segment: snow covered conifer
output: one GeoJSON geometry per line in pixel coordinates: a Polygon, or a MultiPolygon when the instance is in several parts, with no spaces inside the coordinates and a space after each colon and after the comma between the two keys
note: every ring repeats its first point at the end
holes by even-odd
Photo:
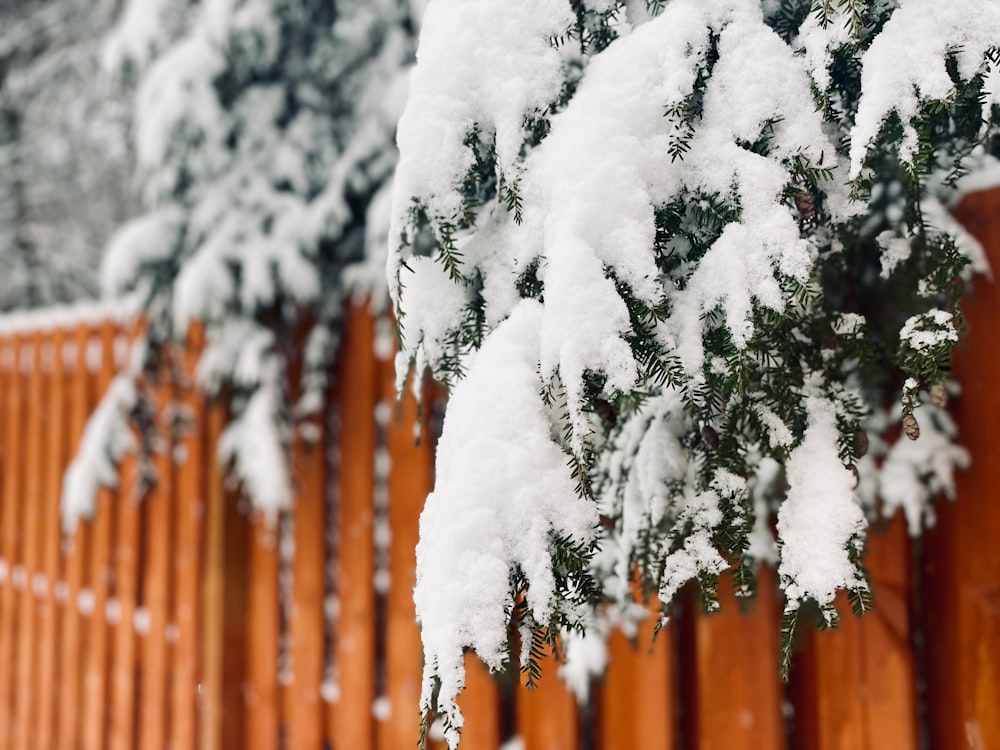
{"type": "MultiPolygon", "coordinates": [[[[193,321],[203,323],[206,342],[198,374],[210,387],[229,386],[233,416],[222,444],[254,506],[272,515],[289,506],[292,489],[285,455],[294,418],[318,409],[343,310],[352,291],[378,294],[383,285],[389,177],[397,159],[393,139],[413,50],[413,20],[406,0],[131,0],[106,47],[107,65],[135,87],[135,146],[146,212],[120,229],[107,252],[103,270],[105,292],[137,295],[147,327],[129,378],[163,369],[161,356],[171,342],[183,339],[193,321]],[[305,345],[299,394],[292,404],[287,385],[296,327],[306,317],[316,322],[305,345]]],[[[63,504],[69,522],[90,511],[96,470],[84,451],[70,472],[63,504]]],[[[122,428],[122,419],[105,419],[88,440],[121,445],[109,432],[122,428]]],[[[112,413],[130,410],[135,389],[117,388],[111,391],[126,399],[112,413]]]]}
{"type": "MultiPolygon", "coordinates": [[[[962,331],[959,297],[970,272],[986,270],[979,247],[947,214],[948,193],[968,170],[994,159],[1000,98],[1000,5],[964,0],[944,4],[929,0],[430,0],[407,105],[400,124],[388,271],[402,339],[397,374],[428,369],[451,388],[434,488],[421,524],[416,599],[426,653],[422,708],[443,717],[449,745],[457,745],[462,719],[455,700],[464,685],[463,649],[472,648],[494,670],[509,660],[509,621],[516,618],[524,644],[572,640],[642,616],[632,600],[634,570],[642,591],[668,605],[686,581],[697,580],[711,609],[717,577],[731,569],[739,594],[752,594],[757,563],[776,562],[785,599],[785,654],[804,606],[835,624],[834,594],[845,588],[857,613],[872,606],[860,560],[868,515],[904,508],[912,531],[920,530],[934,493],[951,492],[951,471],[967,462],[946,413],[923,395],[947,382],[951,349],[962,331]],[[880,436],[892,418],[921,424],[921,440],[887,447],[880,436]]],[[[534,648],[522,648],[522,667],[535,679],[534,648]]]]}

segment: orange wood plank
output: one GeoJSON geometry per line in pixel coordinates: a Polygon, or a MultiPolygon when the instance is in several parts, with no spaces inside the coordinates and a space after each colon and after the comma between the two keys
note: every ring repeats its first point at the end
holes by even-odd
{"type": "Polygon", "coordinates": [[[374,413],[381,385],[373,351],[374,320],[366,306],[353,306],[347,311],[338,378],[340,424],[339,531],[338,537],[339,609],[335,655],[341,689],[337,705],[333,742],[335,747],[356,750],[371,750],[375,739],[371,711],[375,693],[375,596],[372,584],[374,569],[373,519],[374,455],[376,432],[374,413]]]}
{"type": "Polygon", "coordinates": [[[42,393],[46,390],[48,378],[42,371],[42,335],[36,331],[31,337],[32,358],[28,366],[27,383],[28,394],[25,430],[25,472],[23,501],[24,509],[22,524],[22,562],[25,573],[23,585],[18,594],[17,652],[15,670],[16,687],[15,691],[14,748],[26,750],[34,736],[31,715],[37,689],[33,659],[36,655],[37,643],[36,598],[33,590],[40,564],[41,542],[40,535],[43,504],[42,491],[42,434],[44,417],[42,393]]]}
{"type": "MultiPolygon", "coordinates": [[[[107,657],[108,627],[105,615],[112,573],[110,563],[113,511],[113,506],[116,500],[115,493],[107,488],[101,488],[98,493],[95,516],[91,522],[92,532],[88,563],[89,585],[93,606],[86,624],[86,648],[84,652],[81,721],[81,749],[86,750],[102,750],[105,738],[106,718],[107,657]]],[[[117,332],[114,323],[106,322],[100,326],[100,334],[102,357],[97,389],[100,394],[106,393],[114,374],[114,342],[117,332]]]]}
{"type": "MultiPolygon", "coordinates": [[[[470,750],[495,750],[499,747],[502,730],[500,720],[498,687],[496,682],[487,669],[474,655],[468,654],[465,659],[466,675],[466,689],[459,697],[458,702],[463,714],[464,722],[461,737],[461,747],[470,750]]],[[[411,725],[409,734],[411,744],[413,735],[411,725]]]]}
{"type": "MultiPolygon", "coordinates": [[[[65,593],[63,597],[63,617],[61,622],[60,673],[56,735],[56,747],[60,750],[77,750],[80,730],[80,689],[82,682],[82,625],[78,602],[84,579],[85,562],[89,551],[92,528],[88,522],[80,522],[66,544],[64,566],[65,593]]],[[[71,451],[75,451],[83,434],[95,391],[95,375],[88,371],[86,349],[91,336],[87,325],[80,325],[75,329],[73,337],[76,345],[76,360],[69,391],[69,430],[71,451]]]]}
{"type": "Polygon", "coordinates": [[[785,745],[785,733],[781,711],[783,689],[778,673],[781,606],[777,600],[773,572],[765,567],[760,573],[759,590],[748,612],[741,612],[741,604],[733,594],[730,576],[724,576],[719,585],[721,611],[708,615],[700,613],[694,618],[695,673],[687,678],[695,680],[694,701],[694,741],[700,750],[723,748],[730,750],[781,750],[785,745]]]}
{"type": "Polygon", "coordinates": [[[875,603],[875,610],[859,619],[852,614],[843,595],[837,603],[842,615],[840,628],[810,634],[794,668],[803,670],[793,681],[792,697],[795,708],[795,745],[803,750],[879,750],[886,747],[914,750],[919,747],[915,664],[910,642],[911,627],[908,598],[910,583],[908,539],[902,517],[896,517],[882,534],[870,533],[866,564],[872,572],[871,580],[875,603]]]}
{"type": "MultiPolygon", "coordinates": [[[[23,472],[23,428],[25,424],[24,385],[21,373],[24,337],[15,335],[10,342],[12,353],[12,367],[3,396],[6,400],[5,464],[2,481],[4,501],[0,541],[7,571],[0,594],[0,665],[13,665],[16,592],[13,583],[16,571],[21,559],[21,494],[24,481],[23,472]]],[[[0,748],[7,749],[12,741],[12,702],[13,672],[0,673],[0,748]]]]}
{"type": "MultiPolygon", "coordinates": [[[[948,407],[960,426],[959,440],[972,453],[972,470],[956,476],[958,501],[954,506],[940,503],[938,526],[927,533],[923,591],[927,638],[928,718],[931,747],[982,750],[1000,747],[1000,544],[1000,507],[995,498],[1000,481],[1000,448],[995,435],[995,423],[1000,411],[1000,395],[996,390],[1000,367],[995,339],[1000,317],[1000,293],[995,282],[977,278],[973,296],[962,305],[968,326],[966,342],[954,354],[953,371],[964,392],[948,407]]],[[[955,215],[980,240],[995,273],[1000,264],[1000,189],[966,196],[955,215]]]]}
{"type": "Polygon", "coordinates": [[[120,474],[121,490],[115,506],[115,552],[114,557],[116,597],[120,617],[112,630],[108,744],[110,750],[132,750],[135,746],[135,712],[136,706],[137,642],[134,624],[138,593],[141,508],[139,466],[134,453],[123,458],[120,474]]]}
{"type": "MultiPolygon", "coordinates": [[[[131,750],[136,746],[135,717],[137,702],[137,639],[134,625],[138,599],[141,542],[142,486],[138,456],[131,452],[123,457],[119,472],[120,488],[113,512],[114,516],[113,563],[115,574],[115,596],[118,617],[112,628],[110,653],[108,750],[131,750]]],[[[131,338],[134,342],[142,333],[142,323],[134,327],[131,338]]]]}
{"type": "Polygon", "coordinates": [[[167,632],[172,580],[171,559],[174,547],[173,512],[172,428],[167,414],[174,391],[167,382],[158,383],[152,396],[157,414],[158,445],[154,446],[154,463],[156,479],[143,501],[144,510],[146,557],[144,561],[142,605],[149,630],[140,633],[139,647],[141,652],[138,733],[140,750],[164,750],[166,737],[168,697],[167,689],[170,679],[167,632]]]}
{"type": "Polygon", "coordinates": [[[326,558],[326,479],[325,434],[319,441],[309,443],[297,436],[293,443],[292,457],[296,492],[294,512],[295,550],[292,566],[293,602],[289,625],[291,644],[292,677],[287,730],[288,746],[292,748],[318,748],[322,746],[324,709],[320,695],[324,664],[324,613],[326,558]]]}
{"type": "Polygon", "coordinates": [[[536,689],[530,691],[523,683],[519,684],[516,695],[518,732],[524,741],[525,750],[576,750],[579,746],[579,731],[576,699],[558,676],[558,662],[550,655],[543,661],[543,674],[536,689]]]}
{"type": "Polygon", "coordinates": [[[206,438],[206,500],[204,565],[202,589],[202,693],[200,703],[199,750],[220,750],[223,746],[224,650],[224,634],[225,620],[224,605],[226,552],[225,548],[226,498],[223,470],[217,460],[219,441],[226,421],[226,409],[220,398],[209,404],[205,424],[206,438]]]}
{"type": "Polygon", "coordinates": [[[674,678],[676,669],[674,658],[675,629],[671,626],[662,630],[654,642],[653,637],[657,613],[654,608],[649,619],[640,625],[634,643],[617,630],[608,643],[608,665],[601,691],[599,723],[602,749],[607,750],[673,750],[677,745],[674,678]]]}
{"type": "Polygon", "coordinates": [[[200,566],[206,461],[204,438],[205,405],[204,397],[196,385],[195,378],[198,357],[202,348],[202,333],[200,327],[192,327],[182,355],[178,398],[184,413],[185,424],[179,440],[180,460],[172,468],[176,478],[176,493],[174,507],[176,530],[176,544],[174,560],[173,624],[176,629],[170,700],[169,746],[178,750],[197,747],[197,725],[198,655],[200,592],[200,566]]]}
{"type": "Polygon", "coordinates": [[[226,532],[224,547],[225,584],[222,601],[223,621],[222,718],[221,724],[223,748],[245,748],[249,742],[246,734],[248,709],[245,699],[249,645],[246,613],[249,606],[251,539],[247,518],[242,508],[243,500],[236,491],[227,492],[226,498],[224,527],[226,532]]]}
{"type": "MultiPolygon", "coordinates": [[[[416,400],[408,387],[401,404],[395,405],[394,371],[391,359],[381,364],[383,385],[382,397],[387,404],[394,404],[387,432],[387,446],[391,461],[388,479],[389,505],[389,523],[392,539],[389,554],[390,583],[386,598],[386,692],[391,712],[389,720],[379,725],[378,746],[381,750],[391,750],[412,745],[419,735],[422,664],[422,649],[413,600],[413,588],[415,584],[415,550],[419,535],[419,520],[425,498],[432,488],[433,454],[427,434],[419,447],[414,442],[414,428],[417,418],[416,400]]],[[[465,701],[473,714],[483,713],[479,702],[490,704],[495,713],[496,698],[487,691],[465,701]]],[[[471,734],[479,736],[483,728],[475,728],[476,721],[469,719],[465,724],[470,733],[463,736],[462,748],[484,748],[481,742],[471,741],[471,734]]],[[[476,716],[479,721],[490,720],[486,717],[476,716]]]]}
{"type": "MultiPolygon", "coordinates": [[[[278,656],[280,625],[279,589],[278,585],[279,565],[277,531],[262,514],[254,520],[250,557],[250,577],[248,631],[247,696],[247,734],[248,750],[276,750],[279,745],[279,717],[278,656]]],[[[316,660],[322,664],[321,655],[313,655],[316,660]]]]}
{"type": "Polygon", "coordinates": [[[62,535],[60,512],[61,480],[66,467],[68,416],[66,406],[67,367],[64,360],[66,337],[65,330],[58,329],[50,336],[53,348],[52,370],[47,398],[48,414],[44,461],[44,483],[42,571],[45,583],[40,612],[40,634],[38,642],[38,680],[37,711],[31,722],[37,731],[35,746],[41,750],[48,750],[52,745],[56,690],[57,661],[56,636],[60,612],[55,599],[55,586],[62,572],[60,546],[62,535]]]}

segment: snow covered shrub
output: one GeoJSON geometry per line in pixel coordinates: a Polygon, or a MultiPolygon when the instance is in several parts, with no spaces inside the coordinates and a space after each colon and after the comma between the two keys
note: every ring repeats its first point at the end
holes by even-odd
{"type": "MultiPolygon", "coordinates": [[[[272,514],[290,505],[292,488],[285,456],[293,419],[318,410],[346,301],[352,293],[383,295],[390,176],[396,160],[394,135],[412,59],[414,20],[407,0],[131,0],[105,48],[108,66],[135,87],[135,146],[146,212],[120,229],[107,252],[103,272],[106,293],[138,296],[147,326],[128,378],[159,371],[166,347],[185,336],[192,321],[203,323],[206,341],[198,375],[210,388],[229,387],[233,417],[222,444],[254,506],[272,514]],[[301,382],[288,387],[289,360],[303,351],[301,382]],[[303,349],[295,339],[296,326],[306,317],[316,322],[303,349]]],[[[84,450],[68,484],[64,505],[69,523],[92,509],[95,466],[86,463],[84,450]]],[[[110,429],[91,433],[87,440],[115,444],[110,428],[123,429],[124,420],[104,420],[110,429]]],[[[118,411],[137,407],[122,401],[118,411]]],[[[109,395],[134,391],[117,387],[109,395]]]]}
{"type": "Polygon", "coordinates": [[[400,161],[394,185],[389,271],[402,342],[397,375],[428,369],[452,389],[438,455],[437,481],[422,518],[416,601],[426,651],[422,710],[443,716],[449,745],[457,745],[462,719],[455,700],[464,685],[463,649],[472,649],[494,670],[507,663],[511,619],[522,629],[522,668],[535,678],[537,645],[636,619],[632,579],[666,608],[684,583],[697,579],[710,609],[718,576],[731,569],[738,594],[751,594],[758,562],[775,561],[785,598],[784,658],[803,606],[836,623],[835,592],[845,588],[858,614],[872,605],[860,561],[868,515],[902,506],[918,530],[932,494],[950,491],[951,471],[967,460],[942,409],[951,349],[962,331],[960,298],[971,271],[986,271],[979,247],[946,213],[949,192],[966,171],[993,158],[1000,98],[1000,4],[956,0],[431,0],[426,11],[408,102],[399,126],[400,161]],[[872,456],[888,450],[879,436],[894,418],[936,453],[892,450],[880,473],[872,456]]]}

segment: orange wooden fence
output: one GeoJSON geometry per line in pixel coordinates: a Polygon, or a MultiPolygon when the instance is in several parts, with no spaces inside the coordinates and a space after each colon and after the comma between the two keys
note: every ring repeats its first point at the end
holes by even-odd
{"type": "MultiPolygon", "coordinates": [[[[97,399],[121,363],[127,332],[110,322],[43,329],[11,326],[0,333],[0,748],[116,749],[393,750],[416,745],[421,656],[411,597],[419,512],[433,476],[431,440],[413,444],[414,402],[393,403],[391,362],[375,355],[375,330],[388,322],[352,307],[328,413],[291,446],[297,506],[273,524],[254,517],[213,460],[225,419],[224,404],[205,400],[187,376],[153,389],[162,440],[152,446],[157,482],[145,492],[144,468],[133,457],[124,461],[119,488],[100,492],[97,515],[64,540],[58,513],[62,474],[97,399]]],[[[960,477],[960,503],[940,509],[940,524],[921,541],[912,542],[898,517],[871,537],[869,559],[878,609],[860,620],[847,613],[839,630],[807,635],[786,686],[777,677],[780,608],[770,572],[764,571],[760,596],[746,615],[723,586],[723,612],[704,617],[690,598],[654,645],[643,631],[636,646],[617,634],[609,644],[609,669],[581,709],[558,680],[554,663],[535,693],[509,681],[495,682],[470,658],[463,748],[493,750],[517,737],[526,750],[781,750],[992,750],[1000,747],[1000,507],[1000,446],[992,433],[1000,412],[1000,360],[992,334],[1000,319],[1000,300],[994,287],[982,281],[968,310],[970,337],[954,366],[966,389],[953,408],[977,468],[960,477]]],[[[970,197],[959,213],[1000,263],[1000,191],[970,197]]],[[[177,372],[191,373],[200,343],[196,340],[175,362],[177,372]]]]}

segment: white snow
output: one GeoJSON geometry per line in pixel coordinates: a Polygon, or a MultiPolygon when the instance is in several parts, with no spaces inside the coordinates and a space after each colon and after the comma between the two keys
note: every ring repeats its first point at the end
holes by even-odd
{"type": "MultiPolygon", "coordinates": [[[[491,669],[499,669],[507,661],[507,614],[513,606],[509,567],[517,565],[528,580],[527,605],[536,622],[547,623],[554,605],[555,589],[549,549],[551,533],[558,532],[578,542],[591,539],[597,523],[596,509],[577,497],[564,453],[552,438],[541,399],[537,355],[543,314],[539,303],[526,300],[500,325],[469,366],[468,373],[452,393],[436,460],[437,481],[421,515],[414,597],[424,645],[425,669],[422,705],[429,708],[433,677],[442,681],[436,709],[456,729],[461,727],[461,713],[455,701],[465,682],[463,649],[470,646],[491,669]]],[[[457,734],[449,730],[447,738],[452,747],[457,741],[457,734]]]]}
{"type": "Polygon", "coordinates": [[[853,491],[855,481],[852,473],[841,463],[837,447],[838,433],[832,404],[818,396],[810,396],[807,400],[809,423],[801,444],[792,450],[786,469],[789,488],[787,497],[778,512],[777,530],[780,542],[780,561],[778,570],[786,598],[786,611],[796,609],[806,600],[812,600],[821,607],[831,604],[838,589],[867,587],[849,558],[848,550],[856,537],[866,530],[866,520],[853,491]]]}

